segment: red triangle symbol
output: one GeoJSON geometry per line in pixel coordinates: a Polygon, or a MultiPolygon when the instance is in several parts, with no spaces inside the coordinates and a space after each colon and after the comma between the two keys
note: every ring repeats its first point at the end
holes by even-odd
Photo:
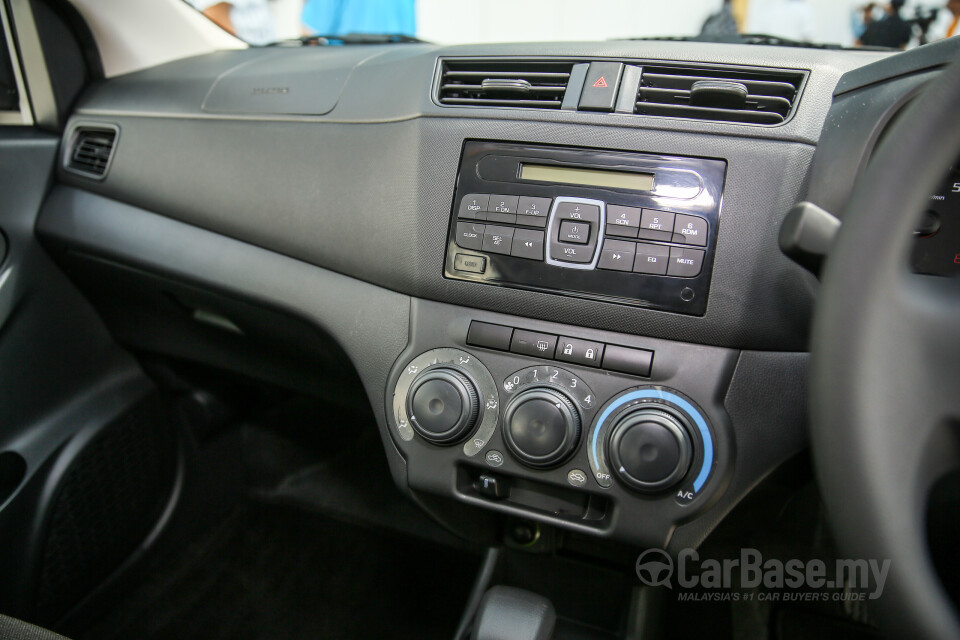
{"type": "Polygon", "coordinates": [[[605,77],[602,76],[591,86],[596,87],[603,88],[607,88],[608,86],[607,81],[606,83],[605,77]]]}

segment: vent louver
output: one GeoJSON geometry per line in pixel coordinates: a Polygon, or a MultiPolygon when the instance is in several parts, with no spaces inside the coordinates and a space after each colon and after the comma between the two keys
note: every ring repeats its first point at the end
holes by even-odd
{"type": "Polygon", "coordinates": [[[65,168],[75,173],[88,177],[99,179],[103,179],[109,167],[118,134],[117,129],[108,127],[89,127],[81,126],[74,129],[65,168]]]}
{"type": "Polygon", "coordinates": [[[443,60],[438,99],[441,104],[452,106],[480,106],[551,109],[560,109],[574,62],[550,62],[515,60],[443,60]]]}
{"type": "Polygon", "coordinates": [[[643,115],[766,125],[777,125],[786,121],[793,112],[805,75],[799,72],[756,69],[744,70],[651,65],[643,67],[635,113],[643,115]]]}

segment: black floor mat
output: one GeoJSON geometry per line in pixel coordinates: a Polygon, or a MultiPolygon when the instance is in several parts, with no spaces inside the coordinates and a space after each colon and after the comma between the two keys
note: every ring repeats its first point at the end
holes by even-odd
{"type": "Polygon", "coordinates": [[[248,504],[178,555],[165,561],[141,586],[120,600],[112,611],[82,636],[91,639],[274,639],[379,639],[451,639],[480,562],[477,556],[409,538],[286,507],[248,504]]]}

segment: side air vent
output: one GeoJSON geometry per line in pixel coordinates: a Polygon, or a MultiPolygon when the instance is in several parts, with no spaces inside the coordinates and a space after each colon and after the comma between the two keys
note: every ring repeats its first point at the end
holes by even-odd
{"type": "Polygon", "coordinates": [[[651,65],[643,67],[635,113],[644,115],[767,125],[777,125],[784,122],[792,115],[805,75],[800,72],[762,70],[743,70],[651,65]]]}
{"type": "Polygon", "coordinates": [[[573,62],[550,62],[515,60],[469,60],[449,59],[442,61],[442,65],[438,99],[441,104],[452,106],[479,106],[550,109],[560,109],[573,66],[573,62]]]}
{"type": "Polygon", "coordinates": [[[73,129],[69,139],[68,154],[65,159],[65,168],[74,173],[87,177],[101,180],[105,177],[111,161],[119,130],[115,127],[99,126],[78,126],[73,129]]]}

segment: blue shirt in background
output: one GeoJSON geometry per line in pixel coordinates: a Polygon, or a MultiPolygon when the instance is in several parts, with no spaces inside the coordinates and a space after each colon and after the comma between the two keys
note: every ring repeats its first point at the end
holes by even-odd
{"type": "Polygon", "coordinates": [[[308,28],[319,34],[342,35],[353,33],[374,33],[397,34],[414,36],[416,32],[415,7],[415,0],[307,0],[302,13],[302,20],[308,28]]]}

